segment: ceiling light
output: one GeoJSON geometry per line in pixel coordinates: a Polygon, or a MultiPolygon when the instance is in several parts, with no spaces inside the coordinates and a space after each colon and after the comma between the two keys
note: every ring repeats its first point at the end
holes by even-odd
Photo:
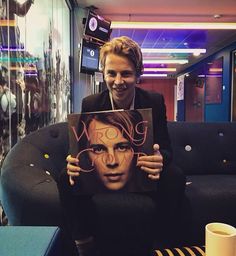
{"type": "Polygon", "coordinates": [[[162,63],[165,64],[163,63],[168,64],[184,64],[188,63],[188,60],[186,59],[144,59],[143,62],[145,64],[160,64],[162,63]]]}
{"type": "Polygon", "coordinates": [[[144,72],[175,72],[176,70],[176,68],[144,68],[144,72]]]}
{"type": "Polygon", "coordinates": [[[206,53],[206,49],[202,49],[194,48],[196,49],[191,48],[193,49],[185,48],[143,48],[141,49],[142,53],[190,53],[197,54],[206,53]]]}
{"type": "Polygon", "coordinates": [[[200,55],[200,52],[194,52],[193,55],[194,56],[196,57],[200,55]]]}
{"type": "Polygon", "coordinates": [[[189,22],[136,22],[116,21],[112,21],[111,26],[112,29],[164,29],[202,29],[206,30],[211,29],[236,29],[236,23],[232,22],[227,22],[223,23],[217,22],[189,22]]]}
{"type": "Polygon", "coordinates": [[[222,72],[222,68],[211,68],[210,67],[209,72],[222,72]]]}
{"type": "Polygon", "coordinates": [[[143,77],[167,77],[167,74],[142,74],[144,75],[140,75],[143,77]]]}
{"type": "Polygon", "coordinates": [[[211,74],[203,75],[205,74],[201,74],[197,76],[200,78],[211,77],[222,77],[222,75],[218,74],[211,74]]]}

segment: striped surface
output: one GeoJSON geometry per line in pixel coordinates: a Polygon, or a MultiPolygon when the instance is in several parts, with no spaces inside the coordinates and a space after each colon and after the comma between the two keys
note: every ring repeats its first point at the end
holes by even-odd
{"type": "Polygon", "coordinates": [[[157,250],[155,251],[157,256],[205,256],[205,246],[193,246],[189,247],[175,248],[169,249],[157,250]]]}

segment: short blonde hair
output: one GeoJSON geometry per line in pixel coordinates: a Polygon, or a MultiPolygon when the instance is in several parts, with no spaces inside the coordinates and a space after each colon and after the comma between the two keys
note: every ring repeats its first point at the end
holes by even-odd
{"type": "Polygon", "coordinates": [[[111,53],[119,55],[126,57],[133,63],[136,70],[136,76],[138,77],[142,75],[143,71],[143,61],[141,49],[139,45],[134,41],[130,38],[125,36],[121,36],[121,37],[114,38],[110,41],[106,43],[101,47],[100,52],[100,63],[102,71],[104,71],[106,59],[107,55],[111,53]]]}

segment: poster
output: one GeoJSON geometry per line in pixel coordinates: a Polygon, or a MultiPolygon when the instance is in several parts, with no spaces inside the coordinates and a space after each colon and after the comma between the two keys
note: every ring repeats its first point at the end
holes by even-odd
{"type": "Polygon", "coordinates": [[[154,190],[156,182],[148,178],[148,174],[137,166],[137,159],[139,156],[152,154],[153,150],[152,109],[143,109],[141,110],[125,110],[108,111],[73,114],[68,114],[68,123],[70,147],[70,154],[78,159],[78,166],[80,167],[79,176],[75,178],[74,192],[80,194],[91,194],[103,192],[116,192],[120,191],[131,192],[141,192],[154,190]]]}

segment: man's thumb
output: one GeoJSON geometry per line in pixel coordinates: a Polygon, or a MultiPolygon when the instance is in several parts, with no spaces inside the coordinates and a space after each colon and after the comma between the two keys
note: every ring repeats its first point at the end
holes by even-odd
{"type": "Polygon", "coordinates": [[[159,148],[160,150],[159,144],[155,144],[153,145],[154,155],[160,154],[159,148]]]}

